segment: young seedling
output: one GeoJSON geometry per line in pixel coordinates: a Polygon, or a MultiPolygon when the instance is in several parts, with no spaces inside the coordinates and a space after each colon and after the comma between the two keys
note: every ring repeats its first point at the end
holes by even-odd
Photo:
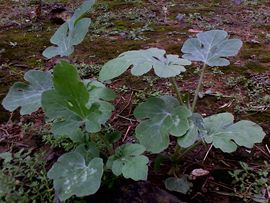
{"type": "Polygon", "coordinates": [[[80,7],[76,9],[72,17],[59,27],[57,31],[55,33],[50,40],[50,42],[55,46],[51,46],[44,50],[43,55],[45,57],[49,59],[59,55],[62,57],[71,55],[74,51],[74,46],[79,44],[82,42],[86,35],[88,31],[88,29],[91,23],[91,19],[89,18],[83,18],[83,17],[87,11],[88,12],[92,6],[95,2],[95,0],[86,0],[80,7]]]}

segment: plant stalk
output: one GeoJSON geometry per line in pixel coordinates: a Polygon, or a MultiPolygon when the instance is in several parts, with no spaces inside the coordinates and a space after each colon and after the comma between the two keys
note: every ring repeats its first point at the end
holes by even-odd
{"type": "Polygon", "coordinates": [[[184,105],[184,103],[181,95],[181,91],[178,85],[177,84],[177,83],[174,77],[173,77],[171,78],[170,79],[171,84],[172,82],[173,89],[176,94],[177,98],[180,103],[180,104],[184,105]]]}
{"type": "Polygon", "coordinates": [[[192,105],[192,111],[194,112],[198,98],[199,93],[202,85],[204,73],[205,73],[205,68],[206,70],[207,65],[208,64],[204,63],[200,76],[197,88],[196,89],[192,105]]]}
{"type": "Polygon", "coordinates": [[[172,160],[175,161],[177,160],[180,155],[181,157],[181,147],[177,144],[176,143],[176,147],[172,157],[172,160]]]}
{"type": "Polygon", "coordinates": [[[178,160],[180,160],[188,153],[196,147],[202,143],[202,141],[198,141],[192,145],[182,152],[180,156],[179,155],[178,160]]]}

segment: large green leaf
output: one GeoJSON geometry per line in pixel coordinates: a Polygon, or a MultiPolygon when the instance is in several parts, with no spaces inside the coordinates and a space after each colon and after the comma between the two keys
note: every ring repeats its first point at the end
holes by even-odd
{"type": "Polygon", "coordinates": [[[41,97],[42,93],[48,90],[52,89],[52,77],[50,73],[48,72],[44,72],[35,70],[31,70],[27,72],[26,72],[24,76],[24,79],[29,83],[16,82],[10,89],[7,95],[4,99],[2,103],[3,106],[6,110],[13,111],[19,107],[21,107],[20,112],[21,115],[24,115],[29,114],[36,111],[37,109],[41,107],[41,97]]]}
{"type": "Polygon", "coordinates": [[[93,98],[100,98],[96,100],[89,105],[89,101],[91,97],[91,91],[88,91],[88,89],[80,78],[75,67],[66,62],[63,61],[57,65],[54,70],[53,79],[54,87],[55,89],[44,92],[42,96],[42,106],[46,114],[49,119],[54,120],[52,131],[57,136],[62,135],[66,135],[71,136],[77,131],[80,126],[85,125],[87,132],[98,132],[103,124],[107,121],[112,110],[113,110],[112,106],[104,105],[104,102],[99,99],[103,97],[103,95],[99,96],[97,95],[93,98]]]}
{"type": "Polygon", "coordinates": [[[54,187],[59,196],[61,201],[64,201],[69,198],[73,195],[80,197],[90,195],[96,193],[100,186],[103,173],[103,160],[100,158],[96,158],[92,159],[89,163],[86,163],[85,159],[80,153],[76,152],[68,152],[70,153],[63,154],[51,168],[48,173],[48,177],[54,181],[54,187]]]}
{"type": "Polygon", "coordinates": [[[162,78],[174,77],[174,76],[178,75],[186,70],[184,67],[186,65],[190,65],[191,63],[190,61],[180,58],[176,55],[166,55],[166,51],[161,49],[155,48],[152,48],[144,50],[128,51],[121,54],[116,58],[111,60],[105,64],[102,68],[100,72],[99,79],[102,81],[109,80],[119,76],[123,73],[131,66],[131,73],[136,76],[140,76],[148,72],[153,68],[156,75],[162,78]]]}
{"type": "Polygon", "coordinates": [[[219,114],[213,115],[205,118],[204,121],[205,127],[207,131],[207,136],[204,137],[207,143],[212,143],[214,147],[219,148],[224,152],[228,152],[229,153],[234,151],[237,149],[237,145],[242,146],[249,148],[252,148],[255,143],[260,143],[264,139],[265,133],[261,127],[255,123],[247,120],[242,120],[233,124],[234,118],[231,113],[221,113],[219,114]]]}
{"type": "Polygon", "coordinates": [[[74,14],[71,18],[71,19],[61,25],[52,37],[50,41],[53,44],[57,46],[51,46],[44,50],[43,54],[46,58],[50,58],[54,57],[58,55],[63,56],[68,56],[73,53],[74,49],[74,45],[77,45],[81,43],[85,37],[88,31],[91,21],[91,19],[87,18],[82,18],[82,17],[92,6],[95,2],[95,0],[88,0],[83,3],[79,8],[75,10],[74,14]]]}
{"type": "Polygon", "coordinates": [[[147,179],[148,169],[147,164],[149,160],[146,156],[142,155],[141,154],[145,151],[145,147],[141,145],[137,144],[124,144],[117,148],[115,154],[110,157],[109,158],[107,164],[106,164],[108,169],[109,167],[115,175],[118,176],[122,174],[126,178],[130,178],[136,181],[139,180],[145,180],[147,179]]]}
{"type": "Polygon", "coordinates": [[[150,98],[145,102],[137,106],[134,112],[135,118],[142,120],[135,130],[136,136],[139,140],[141,144],[145,146],[147,150],[153,153],[158,153],[162,151],[168,147],[169,143],[169,136],[170,134],[174,136],[179,137],[185,134],[189,128],[189,120],[188,120],[191,115],[191,111],[184,106],[180,106],[179,102],[174,97],[168,96],[164,96],[157,98],[150,98]]]}
{"type": "Polygon", "coordinates": [[[235,56],[239,51],[242,46],[242,41],[238,39],[228,39],[228,33],[222,30],[213,30],[211,31],[204,32],[196,34],[197,38],[191,38],[186,41],[183,46],[181,50],[184,54],[183,57],[192,61],[200,61],[205,63],[210,66],[226,66],[231,63],[225,58],[231,56],[235,56]]]}

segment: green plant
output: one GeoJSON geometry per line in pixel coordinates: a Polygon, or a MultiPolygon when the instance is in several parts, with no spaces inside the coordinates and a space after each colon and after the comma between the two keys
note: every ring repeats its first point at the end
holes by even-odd
{"type": "Polygon", "coordinates": [[[51,58],[56,56],[59,55],[62,57],[64,56],[68,56],[73,53],[74,49],[74,46],[79,44],[82,42],[86,35],[91,22],[91,18],[83,18],[83,16],[92,6],[95,2],[95,0],[88,0],[83,3],[80,7],[76,9],[72,17],[59,27],[57,31],[55,33],[50,40],[51,43],[55,45],[56,46],[51,46],[44,50],[43,55],[47,58],[51,58]]]}
{"type": "MultiPolygon", "coordinates": [[[[176,162],[182,159],[187,152],[203,142],[209,144],[226,152],[234,152],[238,145],[250,148],[256,143],[261,142],[265,134],[260,126],[250,121],[241,121],[234,123],[234,116],[227,112],[204,118],[198,113],[194,113],[206,66],[225,66],[229,64],[227,57],[236,55],[242,45],[241,40],[229,39],[225,31],[216,30],[197,34],[196,38],[187,39],[182,49],[183,59],[176,55],[168,55],[163,49],[153,48],[145,50],[130,51],[123,53],[118,57],[108,62],[102,67],[99,77],[100,81],[110,80],[119,76],[130,68],[133,75],[141,76],[153,70],[158,77],[170,79],[171,85],[167,85],[175,92],[177,98],[168,95],[149,98],[135,108],[134,115],[140,122],[135,131],[135,135],[140,144],[122,144],[115,149],[113,144],[121,138],[118,133],[101,134],[102,126],[108,121],[114,108],[111,102],[115,97],[114,92],[99,81],[81,79],[77,69],[66,61],[62,61],[54,67],[53,73],[35,71],[28,73],[33,77],[25,77],[29,83],[20,83],[12,87],[3,102],[3,106],[8,110],[12,111],[21,106],[21,114],[29,114],[42,107],[47,119],[47,123],[51,124],[51,132],[56,137],[66,137],[76,144],[75,149],[62,155],[48,172],[48,177],[53,180],[55,190],[62,202],[75,195],[79,197],[94,194],[99,188],[102,183],[102,178],[105,171],[111,171],[116,176],[122,175],[126,178],[130,178],[134,180],[147,180],[149,158],[142,154],[146,151],[153,153],[159,153],[167,149],[170,143],[170,136],[176,137],[175,153],[170,159],[176,162]],[[200,61],[204,63],[198,86],[191,106],[183,101],[180,89],[177,84],[175,77],[186,71],[185,66],[191,65],[191,61],[200,61]],[[25,93],[31,98],[31,103],[24,97],[25,93]]],[[[57,55],[68,56],[73,52],[73,46],[81,42],[87,31],[89,20],[80,18],[94,2],[89,0],[76,10],[71,20],[61,26],[52,37],[51,42],[59,46],[46,48],[44,55],[49,58],[57,55]]],[[[176,177],[173,181],[166,181],[168,188],[168,183],[177,183],[170,187],[171,189],[183,182],[176,177]]]]}
{"type": "Polygon", "coordinates": [[[65,150],[65,151],[69,151],[75,148],[76,148],[77,144],[73,142],[70,138],[64,136],[62,137],[56,137],[49,133],[47,133],[42,136],[42,142],[46,144],[50,145],[50,147],[55,148],[61,148],[65,150]]]}
{"type": "Polygon", "coordinates": [[[54,194],[52,182],[47,178],[45,165],[44,154],[42,153],[37,153],[33,154],[31,150],[20,150],[20,151],[13,153],[13,156],[10,152],[0,153],[0,160],[3,159],[1,167],[0,176],[0,202],[4,201],[8,203],[19,202],[52,202],[54,194]]]}
{"type": "MultiPolygon", "coordinates": [[[[182,159],[187,152],[191,150],[197,145],[201,143],[206,143],[229,153],[235,151],[239,145],[250,148],[256,143],[261,142],[265,135],[261,127],[253,122],[245,120],[234,123],[234,118],[232,114],[226,112],[214,115],[204,118],[198,113],[194,112],[196,107],[197,102],[203,80],[204,73],[208,65],[211,67],[226,66],[230,64],[226,57],[237,55],[243,43],[237,39],[228,39],[228,35],[225,31],[219,30],[214,30],[197,34],[197,38],[191,38],[186,41],[182,48],[184,60],[175,55],[166,55],[164,50],[153,48],[145,50],[129,51],[121,54],[116,58],[106,63],[101,70],[99,79],[103,81],[112,79],[119,76],[131,66],[131,75],[140,76],[153,69],[156,75],[162,78],[169,78],[172,84],[171,88],[175,93],[177,98],[170,96],[162,96],[149,99],[135,108],[134,115],[140,122],[135,131],[135,135],[139,142],[146,147],[147,151],[154,153],[160,153],[168,148],[170,141],[170,135],[175,136],[178,144],[175,148],[175,154],[171,158],[174,162],[182,159]],[[183,102],[181,92],[174,77],[185,71],[184,65],[190,65],[189,60],[203,62],[200,78],[195,93],[192,105],[183,102]]],[[[169,188],[175,188],[181,180],[176,177],[171,183],[178,183],[169,188]]],[[[181,189],[176,190],[181,192],[181,189]]]]}
{"type": "MultiPolygon", "coordinates": [[[[120,139],[120,134],[116,132],[106,133],[101,133],[101,127],[109,118],[115,107],[110,103],[115,97],[114,92],[99,82],[94,80],[82,80],[79,75],[78,70],[72,65],[65,61],[62,61],[54,67],[53,74],[49,72],[35,71],[28,71],[25,75],[25,80],[29,83],[18,83],[14,84],[3,101],[3,106],[8,110],[12,111],[21,106],[20,114],[24,115],[34,112],[41,106],[47,119],[47,123],[51,124],[51,131],[56,139],[63,139],[68,138],[73,143],[67,143],[72,150],[62,155],[48,172],[48,177],[53,180],[55,191],[62,202],[74,195],[81,197],[95,193],[100,187],[104,170],[111,170],[117,176],[122,175],[126,178],[130,178],[136,180],[146,180],[148,171],[148,158],[143,155],[145,147],[139,144],[127,144],[120,146],[115,151],[112,144],[120,139]],[[130,170],[135,167],[140,167],[136,170],[130,170]],[[104,161],[108,161],[104,168],[104,161]]],[[[69,56],[73,51],[73,46],[82,41],[86,33],[89,20],[80,20],[81,16],[86,12],[93,3],[93,1],[87,1],[79,8],[75,12],[72,18],[58,29],[50,41],[59,47],[50,47],[45,50],[43,54],[48,58],[58,55],[63,56],[69,56]]],[[[57,141],[50,141],[57,145],[57,141]]]]}
{"type": "Polygon", "coordinates": [[[269,175],[270,167],[269,163],[265,162],[264,165],[256,169],[251,167],[247,164],[243,162],[240,162],[241,169],[234,170],[233,172],[229,172],[229,173],[233,179],[234,188],[235,192],[239,197],[243,198],[244,201],[248,201],[250,199],[254,200],[256,202],[267,203],[270,197],[269,195],[270,187],[269,175]]]}

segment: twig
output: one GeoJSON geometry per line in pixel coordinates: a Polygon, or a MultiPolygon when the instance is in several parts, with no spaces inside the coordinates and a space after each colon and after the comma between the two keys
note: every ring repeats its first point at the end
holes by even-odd
{"type": "MultiPolygon", "coordinates": [[[[221,183],[218,183],[211,180],[208,180],[210,181],[208,182],[216,185],[222,187],[231,191],[233,191],[235,190],[231,187],[229,187],[221,183]]],[[[217,192],[215,191],[214,191],[212,192],[217,192]]]]}
{"type": "Polygon", "coordinates": [[[1,130],[7,135],[5,136],[9,136],[9,134],[7,130],[3,128],[0,128],[0,130],[1,130]]]}
{"type": "MultiPolygon", "coordinates": [[[[255,145],[255,147],[265,155],[268,157],[270,157],[270,152],[268,150],[269,154],[267,154],[264,150],[259,147],[255,145]]],[[[266,149],[269,150],[269,148],[267,149],[268,146],[266,144],[266,149]]]]}
{"type": "Polygon", "coordinates": [[[267,144],[265,146],[270,156],[270,150],[267,144]]]}
{"type": "Polygon", "coordinates": [[[129,127],[128,127],[126,132],[122,140],[122,142],[125,140],[132,126],[130,124],[129,127]]]}
{"type": "Polygon", "coordinates": [[[213,144],[211,144],[203,160],[203,163],[205,161],[213,146],[213,144]]]}
{"type": "Polygon", "coordinates": [[[134,93],[132,90],[131,95],[127,103],[124,107],[118,114],[120,114],[129,106],[132,99],[133,93],[134,93]]]}
{"type": "Polygon", "coordinates": [[[7,122],[7,124],[12,124],[13,112],[11,112],[9,118],[7,122]]]}
{"type": "Polygon", "coordinates": [[[129,120],[131,122],[136,122],[137,120],[136,119],[132,119],[122,116],[118,114],[114,117],[119,117],[125,119],[125,120],[129,120]]]}

